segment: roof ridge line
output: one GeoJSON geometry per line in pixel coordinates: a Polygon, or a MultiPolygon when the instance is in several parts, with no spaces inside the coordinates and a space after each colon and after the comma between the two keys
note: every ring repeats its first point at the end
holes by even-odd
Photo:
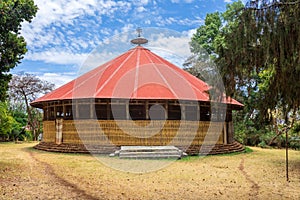
{"type": "MultiPolygon", "coordinates": [[[[166,66],[170,69],[172,69],[172,70],[176,75],[185,80],[185,82],[186,82],[195,89],[203,96],[201,97],[207,98],[207,95],[206,97],[200,89],[199,89],[193,84],[186,80],[186,78],[176,70],[175,69],[179,68],[177,67],[172,66],[175,65],[166,60],[160,57],[155,54],[154,54],[160,62],[166,66]],[[167,64],[165,63],[166,61],[167,63],[167,64]]],[[[191,75],[191,77],[196,78],[195,76],[191,75]]],[[[198,82],[199,80],[202,81],[201,79],[197,79],[198,82]]],[[[182,70],[182,71],[186,72],[183,70],[182,70]]],[[[196,93],[195,95],[197,96],[196,93]]]]}
{"type": "MultiPolygon", "coordinates": [[[[158,73],[161,78],[165,83],[165,85],[166,83],[169,89],[170,89],[173,94],[175,94],[175,96],[177,96],[173,89],[166,79],[165,79],[164,75],[163,77],[160,71],[156,66],[156,65],[150,57],[146,54],[147,58],[151,61],[154,67],[154,68],[158,73]]],[[[151,53],[155,55],[157,54],[151,53]]],[[[160,63],[163,64],[165,63],[160,63]]]]}
{"type": "MultiPolygon", "coordinates": [[[[112,64],[112,60],[113,61],[117,59],[121,59],[119,58],[121,57],[126,53],[124,53],[111,60],[103,64],[98,66],[91,70],[81,75],[75,79],[71,81],[68,83],[67,84],[74,82],[76,83],[77,80],[83,76],[89,73],[91,73],[95,70],[97,70],[97,68],[101,67],[102,69],[96,73],[95,73],[90,77],[93,77],[102,72],[112,64]],[[102,66],[105,65],[105,67],[102,66]]],[[[88,81],[91,78],[89,78],[77,85],[75,85],[76,87],[71,90],[63,95],[62,98],[63,98],[69,94],[74,92],[74,90],[75,90],[88,81]]],[[[72,97],[74,96],[73,94],[72,97]]],[[[58,87],[57,89],[59,89],[58,87]]]]}
{"type": "MultiPolygon", "coordinates": [[[[157,58],[161,62],[169,68],[173,70],[175,74],[179,75],[181,78],[185,79],[185,77],[176,70],[174,70],[175,67],[175,69],[179,68],[175,66],[176,67],[172,66],[175,65],[166,60],[160,57],[155,54],[154,54],[157,58]],[[164,63],[167,62],[169,64],[164,63]],[[165,62],[163,62],[164,60],[165,62]]],[[[188,81],[185,81],[190,85],[199,92],[202,96],[206,98],[207,96],[206,97],[200,89],[199,89],[193,84],[188,81]]],[[[189,76],[197,79],[198,82],[199,80],[205,83],[206,86],[207,84],[207,86],[209,85],[200,79],[194,76],[183,70],[181,70],[187,74],[187,75],[191,75],[189,76]]]]}
{"type": "MultiPolygon", "coordinates": [[[[62,98],[66,96],[71,93],[73,93],[72,98],[74,95],[74,91],[77,89],[89,80],[90,80],[90,78],[94,77],[103,71],[107,68],[112,64],[112,61],[108,61],[110,62],[107,62],[106,66],[101,69],[101,70],[96,73],[95,73],[87,79],[83,81],[79,84],[76,84],[77,80],[83,76],[86,75],[84,74],[78,77],[74,80],[71,82],[74,82],[75,85],[73,85],[77,87],[73,87],[73,89],[63,95],[62,98]]],[[[86,73],[87,75],[87,73],[91,73],[93,71],[90,71],[86,73]]],[[[99,66],[94,69],[95,70],[99,67],[101,66],[99,66]]]]}
{"type": "MultiPolygon", "coordinates": [[[[94,96],[97,96],[99,92],[103,89],[112,78],[120,69],[125,63],[126,62],[128,61],[130,57],[134,54],[135,51],[133,51],[133,53],[132,51],[128,57],[127,55],[127,57],[114,72],[110,75],[108,79],[106,79],[106,80],[103,84],[94,94],[94,96]]],[[[127,53],[126,51],[125,55],[127,53]]]]}
{"type": "Polygon", "coordinates": [[[138,80],[139,82],[138,77],[139,71],[140,57],[141,52],[139,50],[138,52],[136,66],[135,80],[134,87],[134,93],[133,97],[137,97],[137,94],[138,80]]]}

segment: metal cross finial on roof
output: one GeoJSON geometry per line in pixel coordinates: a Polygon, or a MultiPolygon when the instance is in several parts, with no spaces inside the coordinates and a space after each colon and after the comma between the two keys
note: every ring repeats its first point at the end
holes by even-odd
{"type": "Polygon", "coordinates": [[[142,30],[139,26],[136,30],[138,34],[138,37],[141,37],[142,30]]]}
{"type": "Polygon", "coordinates": [[[142,30],[140,27],[136,29],[136,31],[138,35],[138,37],[130,41],[132,42],[130,43],[140,46],[143,44],[149,43],[148,42],[148,40],[142,37],[141,36],[142,30]]]}

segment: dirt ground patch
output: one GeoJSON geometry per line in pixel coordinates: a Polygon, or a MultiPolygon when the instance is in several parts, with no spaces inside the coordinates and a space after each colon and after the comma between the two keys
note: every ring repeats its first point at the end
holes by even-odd
{"type": "Polygon", "coordinates": [[[137,174],[115,170],[103,164],[96,158],[90,155],[50,153],[32,149],[35,143],[16,144],[8,143],[0,143],[0,199],[239,199],[300,199],[300,151],[290,151],[290,182],[285,181],[285,150],[275,150],[254,148],[252,153],[222,156],[190,157],[171,163],[166,167],[156,171],[137,174]]]}

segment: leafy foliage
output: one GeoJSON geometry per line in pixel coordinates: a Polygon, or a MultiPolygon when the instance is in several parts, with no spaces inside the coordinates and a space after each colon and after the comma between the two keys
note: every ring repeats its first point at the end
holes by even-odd
{"type": "Polygon", "coordinates": [[[18,140],[25,141],[32,140],[32,136],[31,132],[26,131],[27,120],[27,116],[25,111],[19,110],[11,110],[9,104],[5,102],[0,102],[0,141],[5,141],[18,140]]]}
{"type": "Polygon", "coordinates": [[[290,135],[291,138],[290,143],[290,147],[296,149],[300,150],[300,122],[299,122],[295,124],[291,130],[289,135],[290,135]]]}
{"type": "Polygon", "coordinates": [[[215,62],[223,79],[227,95],[233,97],[245,105],[244,110],[239,112],[234,113],[236,139],[245,144],[267,146],[274,142],[280,147],[285,142],[281,134],[291,128],[298,115],[294,114],[299,110],[300,102],[300,17],[300,1],[266,0],[251,0],[245,5],[240,1],[235,2],[227,5],[227,10],[223,13],[214,13],[207,15],[204,26],[199,27],[190,44],[195,58],[187,60],[187,70],[200,78],[204,78],[198,75],[202,73],[207,65],[200,65],[203,52],[201,48],[209,52],[211,57],[215,62]],[[219,22],[221,19],[221,26],[219,22]]]}
{"type": "Polygon", "coordinates": [[[291,109],[299,109],[300,101],[300,25],[299,16],[300,18],[300,1],[285,1],[277,0],[275,1],[263,0],[250,1],[246,6],[245,9],[241,10],[238,16],[239,24],[234,32],[223,34],[226,41],[226,46],[220,48],[220,56],[217,62],[221,67],[225,83],[227,86],[230,95],[238,88],[250,85],[251,81],[258,85],[259,97],[259,108],[262,117],[266,118],[270,117],[268,110],[273,110],[280,104],[285,107],[285,116],[291,109]]]}
{"type": "Polygon", "coordinates": [[[13,127],[16,122],[12,116],[10,114],[6,103],[4,102],[0,102],[0,137],[2,134],[2,137],[9,137],[9,135],[13,129],[13,127]]]}
{"type": "Polygon", "coordinates": [[[215,39],[218,35],[222,24],[221,20],[221,16],[219,12],[214,12],[216,13],[211,13],[206,15],[205,21],[205,25],[202,26],[197,29],[197,31],[192,38],[190,45],[191,45],[191,52],[196,53],[200,51],[200,47],[206,50],[208,54],[212,54],[215,53],[215,39]],[[202,45],[197,45],[200,44],[202,45]]]}
{"type": "Polygon", "coordinates": [[[236,13],[244,7],[241,1],[238,1],[231,4],[227,4],[227,10],[223,13],[218,12],[207,14],[204,25],[200,26],[195,33],[191,39],[190,45],[191,51],[194,54],[184,62],[185,70],[191,73],[197,77],[209,83],[209,84],[213,84],[217,69],[216,68],[215,61],[219,56],[219,51],[222,46],[226,46],[224,37],[223,33],[232,32],[237,23],[236,20],[236,13]]]}
{"type": "Polygon", "coordinates": [[[47,81],[43,81],[36,76],[31,74],[21,74],[19,75],[14,75],[11,80],[9,84],[9,88],[10,100],[13,104],[18,106],[13,109],[15,110],[19,108],[20,110],[22,109],[26,111],[28,124],[31,128],[34,140],[36,140],[38,135],[41,130],[42,113],[37,109],[33,108],[28,104],[35,99],[40,95],[49,92],[53,89],[55,85],[47,81]]]}
{"type": "Polygon", "coordinates": [[[7,97],[6,93],[8,89],[8,83],[12,77],[9,73],[10,69],[14,68],[20,61],[23,57],[27,50],[26,47],[26,43],[24,39],[20,34],[21,27],[21,23],[25,21],[30,22],[37,12],[37,8],[34,4],[33,0],[1,0],[0,3],[0,101],[5,101],[6,97],[7,97]]]}
{"type": "Polygon", "coordinates": [[[249,106],[253,107],[256,114],[256,118],[265,130],[269,130],[261,139],[261,143],[267,143],[265,138],[269,133],[275,135],[275,137],[269,137],[270,140],[269,145],[277,139],[277,145],[280,146],[285,142],[282,133],[286,132],[292,127],[296,117],[294,113],[299,110],[300,102],[300,25],[299,17],[300,15],[300,1],[262,0],[256,0],[254,1],[249,1],[244,8],[238,12],[237,19],[239,23],[234,32],[223,33],[227,45],[223,46],[218,50],[219,56],[216,60],[223,76],[226,87],[229,94],[235,94],[244,90],[244,96],[247,97],[254,92],[254,97],[255,103],[249,106]],[[284,120],[280,123],[277,122],[279,117],[284,120]],[[281,115],[275,114],[280,109],[281,115]]]}

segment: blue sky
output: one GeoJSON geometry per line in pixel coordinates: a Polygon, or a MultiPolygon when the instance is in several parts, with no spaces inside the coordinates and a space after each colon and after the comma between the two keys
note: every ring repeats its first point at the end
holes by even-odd
{"type": "Polygon", "coordinates": [[[11,72],[16,73],[25,72],[37,75],[42,79],[52,82],[59,86],[77,77],[80,72],[95,67],[108,60],[133,47],[129,42],[136,34],[135,29],[141,27],[143,30],[142,36],[147,37],[149,41],[148,47],[155,52],[179,65],[188,55],[188,43],[192,35],[199,26],[203,24],[206,14],[217,11],[224,11],[226,8],[226,4],[232,2],[231,0],[173,0],[169,1],[163,0],[119,1],[89,0],[34,0],[39,9],[37,15],[30,24],[26,23],[22,24],[22,35],[26,38],[28,51],[21,63],[11,72]],[[165,52],[170,52],[180,58],[176,60],[176,56],[170,56],[165,52]],[[93,56],[93,59],[87,59],[93,56]]]}

